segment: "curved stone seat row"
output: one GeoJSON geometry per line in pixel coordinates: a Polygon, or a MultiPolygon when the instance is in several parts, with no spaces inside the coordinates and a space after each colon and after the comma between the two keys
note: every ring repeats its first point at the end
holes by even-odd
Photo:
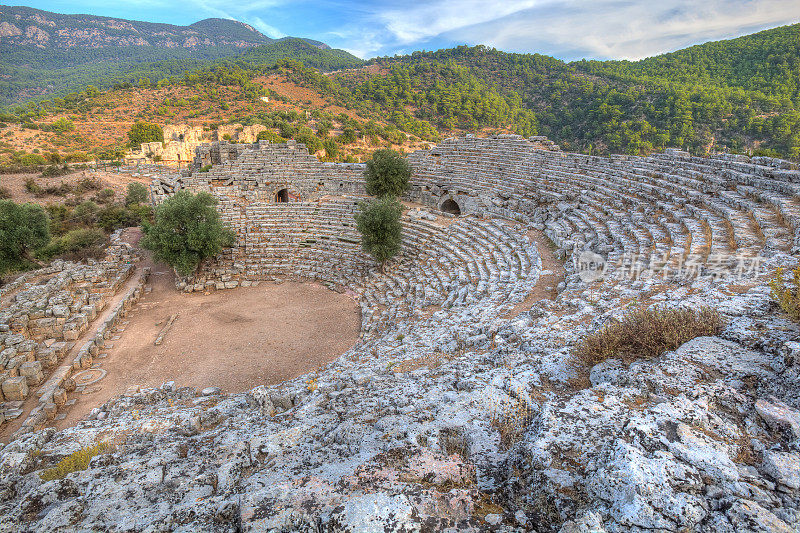
{"type": "Polygon", "coordinates": [[[621,156],[601,157],[538,150],[532,142],[518,136],[501,136],[490,138],[451,138],[431,150],[410,155],[414,173],[409,198],[438,208],[447,199],[457,202],[462,212],[517,218],[541,227],[566,256],[577,250],[589,249],[605,255],[610,263],[618,263],[623,257],[636,258],[646,265],[654,263],[680,265],[690,261],[704,265],[722,259],[729,263],[742,256],[751,257],[774,250],[793,250],[800,246],[800,173],[789,163],[768,158],[727,157],[718,159],[697,158],[676,150],[648,157],[621,156]]]}
{"type": "Polygon", "coordinates": [[[314,202],[295,202],[284,204],[256,203],[236,206],[232,200],[222,200],[223,219],[238,235],[237,244],[222,254],[205,269],[205,278],[196,279],[188,286],[192,290],[233,287],[258,281],[285,278],[311,279],[353,288],[360,294],[364,332],[374,331],[376,323],[404,319],[433,306],[462,306],[481,298],[492,297],[502,302],[515,303],[526,296],[538,276],[539,261],[534,244],[526,236],[524,226],[468,217],[445,226],[405,214],[403,218],[402,253],[381,272],[362,249],[354,218],[363,197],[336,197],[314,202]]]}
{"type": "Polygon", "coordinates": [[[450,309],[470,305],[481,299],[490,298],[501,304],[514,304],[525,298],[537,281],[540,263],[534,243],[526,236],[525,227],[494,220],[484,220],[468,217],[441,229],[424,222],[405,221],[404,252],[400,260],[388,267],[385,272],[373,272],[360,291],[364,298],[362,302],[362,319],[364,332],[369,332],[390,322],[408,319],[439,308],[450,309]],[[414,234],[427,234],[428,239],[411,242],[414,234]]]}

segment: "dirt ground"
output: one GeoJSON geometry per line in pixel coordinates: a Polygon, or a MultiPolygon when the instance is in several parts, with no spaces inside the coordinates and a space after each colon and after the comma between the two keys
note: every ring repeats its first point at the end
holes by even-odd
{"type": "Polygon", "coordinates": [[[172,272],[163,267],[154,269],[148,284],[153,290],[144,296],[119,326],[118,338],[111,339],[103,351],[108,356],[96,358],[93,367],[105,370],[106,376],[79,393],[69,394],[78,401],[66,412],[67,418],[53,424],[57,428],[69,427],[110,398],[124,393],[132,386],[157,387],[167,381],[176,381],[176,386],[217,387],[229,393],[246,391],[258,385],[279,383],[324,366],[351,347],[358,339],[360,328],[360,313],[356,302],[349,296],[333,292],[321,285],[312,283],[263,283],[257,287],[235,289],[202,294],[185,294],[175,290],[172,272]],[[179,314],[160,346],[153,345],[155,340],[172,314],[179,314]]]}
{"type": "Polygon", "coordinates": [[[565,279],[564,261],[557,257],[553,248],[548,245],[550,241],[541,231],[530,229],[527,233],[528,237],[536,243],[538,253],[542,261],[542,272],[548,272],[540,275],[537,283],[525,299],[514,307],[504,318],[513,318],[528,310],[538,301],[546,299],[554,300],[558,294],[557,285],[565,279]]]}
{"type": "MultiPolygon", "coordinates": [[[[12,199],[16,202],[33,202],[42,205],[53,203],[63,203],[67,198],[75,196],[71,193],[66,196],[43,195],[38,197],[26,190],[25,183],[27,179],[33,178],[36,183],[43,187],[50,185],[58,185],[62,182],[75,186],[85,178],[95,178],[100,181],[101,189],[110,188],[115,191],[115,200],[123,200],[127,191],[127,185],[132,182],[138,182],[149,186],[151,178],[142,176],[134,177],[131,174],[100,170],[95,171],[87,170],[81,170],[63,176],[42,178],[40,173],[28,174],[8,174],[0,175],[0,185],[8,189],[12,199]]],[[[88,199],[98,191],[91,191],[83,194],[83,199],[88,199]]]]}

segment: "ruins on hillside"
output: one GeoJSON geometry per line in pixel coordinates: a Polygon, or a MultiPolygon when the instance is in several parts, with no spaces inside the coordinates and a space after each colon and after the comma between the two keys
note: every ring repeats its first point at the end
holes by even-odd
{"type": "Polygon", "coordinates": [[[165,142],[153,142],[143,143],[138,150],[130,150],[125,156],[125,163],[130,164],[159,162],[166,165],[186,168],[193,160],[196,149],[203,144],[213,142],[222,142],[233,141],[247,144],[256,142],[259,133],[266,130],[265,126],[258,124],[246,126],[237,123],[220,125],[212,131],[200,126],[182,125],[165,125],[162,129],[165,142]]]}

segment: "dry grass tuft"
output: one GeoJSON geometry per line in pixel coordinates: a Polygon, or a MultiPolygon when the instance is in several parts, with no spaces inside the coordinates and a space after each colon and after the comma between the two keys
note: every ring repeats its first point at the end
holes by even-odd
{"type": "Polygon", "coordinates": [[[703,308],[698,310],[657,308],[648,309],[638,308],[626,313],[619,322],[607,324],[594,334],[590,335],[575,349],[574,356],[586,367],[590,367],[610,358],[620,358],[627,364],[638,359],[656,357],[666,352],[677,348],[684,343],[696,337],[715,335],[721,331],[723,324],[720,314],[712,308],[703,308]]]}
{"type": "Polygon", "coordinates": [[[45,482],[57,479],[62,479],[70,473],[85,470],[88,466],[92,458],[111,449],[111,445],[105,442],[101,442],[87,447],[77,451],[65,457],[55,466],[40,473],[41,480],[45,482]]]}
{"type": "Polygon", "coordinates": [[[784,268],[778,268],[774,273],[769,283],[772,297],[793,321],[800,321],[800,268],[796,268],[792,270],[792,278],[787,282],[784,278],[784,268]]]}
{"type": "Polygon", "coordinates": [[[528,404],[522,400],[515,398],[512,401],[503,403],[496,407],[491,420],[491,425],[500,433],[500,443],[502,449],[509,449],[521,436],[530,424],[534,414],[528,404]]]}
{"type": "Polygon", "coordinates": [[[455,454],[459,455],[465,461],[469,460],[470,454],[470,439],[464,428],[459,426],[445,427],[440,429],[438,439],[442,452],[448,456],[455,454]]]}

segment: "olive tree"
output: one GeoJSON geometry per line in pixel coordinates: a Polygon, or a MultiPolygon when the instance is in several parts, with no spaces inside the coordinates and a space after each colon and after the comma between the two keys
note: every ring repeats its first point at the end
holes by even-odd
{"type": "Polygon", "coordinates": [[[10,200],[0,200],[0,274],[4,274],[11,270],[23,267],[28,263],[39,264],[34,258],[32,252],[48,244],[50,240],[49,221],[47,214],[41,206],[31,203],[18,204],[10,200]]]}
{"type": "Polygon", "coordinates": [[[388,196],[400,196],[408,189],[409,179],[411,175],[411,168],[407,160],[396,151],[389,149],[381,149],[373,152],[371,159],[367,161],[364,176],[366,183],[366,192],[370,195],[379,197],[388,196]]]}
{"type": "Polygon", "coordinates": [[[400,218],[402,213],[402,206],[396,199],[390,196],[385,197],[366,203],[362,203],[360,212],[355,215],[358,230],[362,236],[362,247],[367,252],[380,264],[382,270],[385,263],[399,252],[402,244],[402,226],[400,218]]]}
{"type": "Polygon", "coordinates": [[[155,260],[167,263],[183,276],[187,276],[195,272],[204,260],[217,254],[224,248],[233,244],[236,235],[222,224],[219,214],[215,207],[217,200],[208,193],[202,192],[194,195],[187,191],[179,191],[155,209],[154,224],[145,223],[143,227],[144,235],[141,242],[143,247],[153,252],[155,260]]]}

